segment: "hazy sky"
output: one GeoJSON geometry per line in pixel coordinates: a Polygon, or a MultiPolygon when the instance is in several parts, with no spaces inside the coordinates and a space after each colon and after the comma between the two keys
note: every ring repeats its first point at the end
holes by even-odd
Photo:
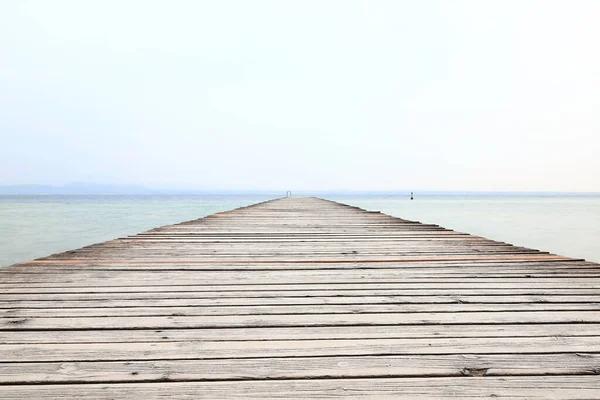
{"type": "Polygon", "coordinates": [[[388,190],[399,189],[600,191],[600,1],[348,1],[147,1],[45,1],[0,1],[0,184],[36,183],[61,184],[76,181],[222,189],[345,189],[388,190]]]}

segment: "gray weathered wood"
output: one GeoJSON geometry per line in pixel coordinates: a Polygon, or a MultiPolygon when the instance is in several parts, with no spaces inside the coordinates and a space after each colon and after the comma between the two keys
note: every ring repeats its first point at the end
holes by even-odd
{"type": "Polygon", "coordinates": [[[272,398],[600,398],[600,265],[504,243],[315,198],[285,198],[224,212],[4,268],[0,274],[0,398],[94,399],[229,398],[267,399],[272,398]]]}
{"type": "MultiPolygon", "coordinates": [[[[218,400],[228,398],[250,399],[254,400],[292,398],[297,399],[334,399],[338,398],[369,399],[442,399],[455,398],[459,399],[476,398],[513,399],[517,398],[532,399],[583,399],[596,400],[598,396],[598,376],[565,375],[561,376],[459,377],[386,378],[271,380],[256,381],[252,380],[209,382],[182,382],[98,384],[13,385],[0,387],[0,398],[8,400],[37,399],[62,399],[82,398],[91,400],[120,399],[127,400],[139,399],[149,400],[170,399],[213,399],[218,400]]],[[[162,380],[169,381],[169,377],[165,376],[162,380]]]]}
{"type": "Polygon", "coordinates": [[[600,354],[525,354],[429,355],[423,354],[418,356],[381,356],[264,358],[193,360],[62,362],[0,363],[0,384],[55,383],[126,382],[161,382],[167,378],[174,381],[199,380],[239,380],[357,378],[374,376],[417,377],[425,376],[434,377],[458,377],[483,375],[487,376],[550,375],[594,375],[600,363],[600,354]]]}

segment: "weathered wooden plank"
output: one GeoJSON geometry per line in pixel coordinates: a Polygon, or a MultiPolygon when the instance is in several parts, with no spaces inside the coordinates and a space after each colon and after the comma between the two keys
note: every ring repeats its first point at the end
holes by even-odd
{"type": "Polygon", "coordinates": [[[309,340],[340,339],[423,338],[471,338],[494,337],[550,337],[573,336],[600,336],[600,324],[582,323],[578,324],[523,324],[513,325],[509,324],[493,325],[407,325],[400,328],[396,326],[353,326],[351,330],[347,326],[313,327],[266,327],[202,329],[145,329],[123,330],[83,330],[37,331],[0,331],[0,344],[11,344],[76,343],[116,343],[145,342],[198,341],[309,340]]]}
{"type": "Polygon", "coordinates": [[[476,304],[455,302],[448,304],[328,304],[309,305],[305,304],[295,305],[286,304],[256,305],[178,306],[160,307],[156,306],[120,307],[106,307],[50,308],[23,309],[19,308],[0,309],[0,318],[62,317],[79,317],[168,316],[202,316],[251,315],[287,315],[352,314],[403,313],[409,314],[428,313],[499,312],[569,311],[600,311],[600,304],[594,303],[535,303],[513,304],[476,304]]]}
{"type": "Polygon", "coordinates": [[[492,300],[512,295],[540,296],[565,295],[569,296],[596,295],[599,290],[590,288],[556,289],[555,288],[487,289],[434,289],[422,290],[416,289],[398,290],[388,289],[366,290],[325,290],[249,291],[226,291],[170,290],[172,287],[144,287],[140,288],[117,288],[100,288],[96,290],[84,290],[70,293],[65,290],[44,290],[40,289],[9,294],[0,294],[0,301],[41,300],[59,301],[64,300],[75,300],[79,301],[94,300],[129,299],[143,300],[166,299],[251,298],[308,297],[367,297],[375,295],[382,296],[412,296],[416,298],[426,296],[443,296],[451,298],[457,302],[465,296],[487,296],[492,300]]]}
{"type": "Polygon", "coordinates": [[[594,288],[594,284],[600,285],[600,280],[577,278],[570,279],[558,278],[537,279],[533,278],[491,279],[454,279],[450,278],[437,280],[396,280],[376,282],[366,280],[360,284],[360,279],[329,283],[320,283],[316,280],[310,282],[292,281],[283,283],[261,284],[266,281],[243,282],[243,273],[240,278],[228,281],[174,282],[169,281],[169,285],[159,281],[152,285],[145,282],[123,282],[119,285],[110,284],[106,286],[98,285],[77,286],[81,282],[73,282],[77,285],[64,287],[50,286],[21,285],[14,287],[2,286],[3,294],[22,293],[56,293],[58,289],[62,293],[139,292],[168,291],[200,292],[223,291],[238,292],[253,291],[274,292],[278,291],[359,290],[370,290],[374,293],[380,290],[425,290],[504,289],[508,290],[523,289],[551,289],[573,290],[594,288]]]}
{"type": "Polygon", "coordinates": [[[430,355],[408,356],[354,356],[235,359],[126,361],[96,362],[62,362],[0,363],[0,384],[54,383],[129,382],[164,382],[166,376],[171,381],[297,379],[351,378],[371,377],[375,378],[404,377],[429,377],[500,376],[595,375],[600,364],[600,354],[575,354],[525,354],[430,355]]]}
{"type": "Polygon", "coordinates": [[[253,270],[324,270],[368,269],[433,270],[439,269],[457,273],[476,269],[488,273],[499,271],[522,271],[526,273],[534,273],[540,271],[563,271],[586,269],[599,270],[598,264],[573,260],[545,261],[541,262],[531,261],[505,261],[507,260],[456,262],[449,261],[421,263],[397,263],[393,262],[385,263],[305,263],[301,264],[269,263],[249,264],[241,263],[225,263],[211,264],[187,262],[176,262],[168,264],[104,263],[98,264],[88,260],[75,264],[59,264],[55,263],[47,264],[40,263],[32,264],[27,264],[28,268],[15,266],[4,268],[3,273],[9,273],[13,272],[36,274],[41,272],[70,273],[83,270],[90,271],[94,270],[105,271],[203,271],[226,270],[236,271],[253,270]]]}
{"type": "Polygon", "coordinates": [[[510,275],[498,275],[481,271],[470,274],[437,274],[433,272],[416,275],[397,270],[387,269],[383,270],[347,270],[342,274],[337,271],[326,270],[274,271],[174,271],[167,272],[132,271],[108,273],[104,271],[81,272],[66,274],[6,274],[0,287],[6,291],[12,288],[24,286],[33,287],[83,287],[82,281],[95,286],[109,286],[116,287],[123,286],[164,285],[167,281],[171,286],[184,285],[259,285],[265,281],[280,285],[300,284],[305,285],[317,284],[326,281],[332,285],[339,284],[361,283],[363,284],[392,283],[399,287],[420,287],[424,288],[443,287],[471,287],[489,284],[499,287],[524,286],[547,287],[577,287],[593,285],[600,285],[600,270],[590,270],[577,273],[567,272],[562,275],[550,274],[521,273],[510,275]]]}
{"type": "Polygon", "coordinates": [[[484,324],[552,323],[600,323],[600,311],[538,311],[534,312],[502,312],[418,313],[339,314],[253,315],[197,316],[153,316],[137,317],[111,316],[111,318],[97,317],[68,317],[60,318],[48,317],[0,318],[0,330],[15,330],[96,329],[138,329],[205,328],[265,326],[281,327],[288,326],[346,326],[369,325],[394,325],[398,326],[411,325],[484,324]]]}
{"type": "Polygon", "coordinates": [[[0,301],[0,309],[43,309],[57,307],[62,309],[77,308],[155,307],[226,306],[293,305],[333,305],[340,304],[355,305],[388,304],[406,305],[449,304],[460,303],[458,304],[484,305],[489,304],[494,306],[524,304],[582,304],[590,306],[596,305],[600,306],[600,295],[571,295],[567,296],[559,295],[510,295],[488,296],[460,296],[363,296],[345,297],[341,296],[301,297],[234,297],[212,298],[157,298],[150,301],[146,299],[102,299],[98,300],[93,297],[89,297],[79,300],[66,300],[62,298],[58,300],[39,299],[35,300],[20,300],[0,301]]]}
{"type": "Polygon", "coordinates": [[[600,266],[593,264],[453,231],[431,224],[423,224],[314,198],[291,198],[263,203],[95,245],[6,268],[0,274],[0,384],[0,398],[118,398],[223,398],[440,397],[590,397],[597,393],[597,379],[583,375],[596,374],[600,349],[600,266]]]}
{"type": "Polygon", "coordinates": [[[566,399],[598,399],[598,378],[594,376],[566,376],[468,377],[459,378],[455,377],[413,378],[281,380],[213,382],[179,382],[107,384],[63,385],[14,385],[0,386],[0,397],[7,400],[20,400],[26,398],[63,399],[78,397],[92,400],[97,399],[142,399],[149,400],[169,398],[184,399],[219,399],[228,398],[261,399],[301,398],[312,399],[352,398],[403,399],[436,399],[485,397],[489,398],[566,399]]]}
{"type": "Polygon", "coordinates": [[[223,359],[333,356],[373,355],[472,354],[542,354],[565,353],[600,353],[600,336],[565,336],[563,337],[535,337],[461,338],[362,339],[310,340],[277,341],[273,340],[257,341],[223,341],[147,342],[111,343],[54,343],[32,346],[28,344],[0,344],[0,359],[12,363],[43,361],[69,362],[74,361],[108,361],[183,359],[223,359]]]}
{"type": "Polygon", "coordinates": [[[454,261],[494,261],[498,260],[531,261],[563,261],[570,260],[569,258],[548,254],[522,254],[518,253],[498,255],[473,255],[468,253],[456,255],[448,254],[440,255],[440,252],[436,252],[431,255],[420,256],[410,255],[379,256],[370,258],[346,256],[342,259],[338,254],[334,257],[323,257],[316,259],[307,254],[293,258],[289,257],[283,258],[273,254],[269,256],[256,256],[252,258],[241,256],[237,258],[226,255],[219,258],[213,256],[200,257],[196,255],[191,255],[186,258],[174,257],[164,258],[164,256],[152,258],[147,257],[141,258],[137,257],[117,258],[106,257],[102,259],[98,258],[73,257],[69,258],[48,258],[41,260],[33,260],[18,265],[47,264],[65,264],[92,261],[98,264],[104,263],[115,264],[122,263],[129,264],[133,262],[140,264],[149,263],[153,264],[160,263],[183,263],[187,262],[202,263],[294,263],[302,264],[307,263],[332,263],[355,262],[383,262],[431,262],[454,261]]]}

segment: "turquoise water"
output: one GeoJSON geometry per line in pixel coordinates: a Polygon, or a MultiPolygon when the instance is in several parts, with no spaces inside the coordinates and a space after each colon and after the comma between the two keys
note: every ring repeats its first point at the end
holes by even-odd
{"type": "Polygon", "coordinates": [[[363,196],[334,196],[332,200],[348,203],[371,210],[378,210],[388,214],[411,220],[437,224],[444,227],[500,241],[576,258],[583,258],[589,261],[600,262],[600,196],[492,196],[471,196],[417,196],[413,202],[406,196],[371,197],[363,196]]]}
{"type": "Polygon", "coordinates": [[[159,226],[181,222],[202,217],[217,212],[240,207],[269,199],[269,196],[110,196],[0,196],[0,266],[4,266],[124,236],[138,233],[159,226]]]}
{"type": "MultiPolygon", "coordinates": [[[[0,196],[0,266],[27,260],[147,230],[158,226],[176,223],[266,200],[270,196],[0,196]]],[[[324,196],[330,199],[408,219],[429,223],[506,242],[569,256],[600,262],[600,197],[588,196],[554,197],[507,196],[419,196],[412,202],[405,196],[324,196]]]]}

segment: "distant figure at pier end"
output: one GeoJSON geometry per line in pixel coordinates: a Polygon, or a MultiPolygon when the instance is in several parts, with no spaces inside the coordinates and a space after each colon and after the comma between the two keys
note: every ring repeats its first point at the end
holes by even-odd
{"type": "Polygon", "coordinates": [[[414,200],[414,195],[412,191],[410,195],[410,200],[414,200]]]}

